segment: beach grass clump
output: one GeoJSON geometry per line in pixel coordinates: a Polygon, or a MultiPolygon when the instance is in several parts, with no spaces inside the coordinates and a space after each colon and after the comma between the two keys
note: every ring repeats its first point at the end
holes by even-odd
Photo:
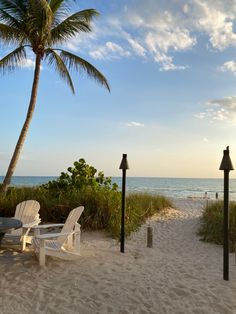
{"type": "MultiPolygon", "coordinates": [[[[150,217],[159,212],[163,209],[172,205],[169,200],[163,196],[150,194],[151,193],[130,193],[126,196],[125,219],[125,233],[127,237],[133,232],[137,231],[140,226],[150,217]]],[[[114,237],[118,238],[120,233],[121,209],[120,203],[110,214],[110,218],[108,228],[109,233],[113,235],[114,237]]]]}
{"type": "MultiPolygon", "coordinates": [[[[201,225],[199,229],[198,233],[203,241],[211,242],[213,243],[223,245],[223,228],[224,224],[223,217],[224,212],[223,211],[224,206],[223,201],[217,201],[209,204],[205,208],[201,220],[201,225]]],[[[235,251],[236,247],[236,202],[230,202],[229,211],[229,247],[231,252],[235,251]]]]}
{"type": "MultiPolygon", "coordinates": [[[[21,187],[11,187],[5,196],[0,194],[0,216],[5,216],[10,217],[14,216],[16,205],[24,200],[31,199],[37,200],[40,204],[40,215],[43,223],[63,223],[66,219],[71,209],[81,205],[85,207],[83,214],[80,219],[80,223],[83,230],[104,230],[111,236],[118,239],[120,234],[121,210],[121,192],[100,187],[95,189],[90,187],[79,189],[68,189],[57,192],[45,189],[44,187],[31,187],[27,188],[21,187]]],[[[138,193],[127,194],[126,199],[126,211],[125,220],[126,236],[137,230],[146,219],[166,207],[170,206],[170,202],[165,197],[157,195],[138,193]]]]}
{"type": "MultiPolygon", "coordinates": [[[[92,230],[105,230],[110,235],[118,239],[120,234],[121,212],[121,202],[122,194],[118,189],[118,185],[112,182],[111,177],[105,177],[102,171],[97,173],[97,169],[87,164],[83,158],[78,161],[74,162],[73,166],[68,168],[66,172],[62,172],[58,179],[49,182],[40,186],[32,187],[10,187],[6,194],[0,194],[0,216],[14,216],[16,205],[22,201],[32,199],[37,200],[40,204],[40,215],[42,222],[59,223],[63,223],[66,219],[71,209],[83,205],[85,209],[80,219],[81,229],[92,230]]],[[[136,231],[146,219],[162,209],[171,205],[169,201],[163,196],[140,193],[127,194],[126,201],[125,231],[127,237],[132,232],[136,231]]]]}
{"type": "Polygon", "coordinates": [[[37,194],[37,198],[40,198],[39,195],[37,188],[31,187],[21,187],[19,188],[10,186],[8,189],[6,194],[2,193],[0,193],[0,216],[5,217],[10,217],[14,216],[15,210],[17,204],[26,200],[35,199],[35,198],[37,194]]]}

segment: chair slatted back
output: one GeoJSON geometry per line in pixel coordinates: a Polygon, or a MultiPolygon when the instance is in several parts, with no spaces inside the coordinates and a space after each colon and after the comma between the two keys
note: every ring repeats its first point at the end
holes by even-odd
{"type": "MultiPolygon", "coordinates": [[[[72,210],[69,214],[61,231],[61,233],[72,233],[74,230],[75,226],[81,215],[84,209],[83,205],[72,210]]],[[[58,237],[58,240],[57,240],[61,247],[67,239],[68,237],[68,235],[65,235],[63,236],[58,237]]]]}
{"type": "MultiPolygon", "coordinates": [[[[28,201],[24,201],[18,204],[16,207],[14,218],[21,220],[23,225],[34,221],[37,220],[40,222],[40,221],[39,213],[40,205],[37,201],[33,200],[26,200],[28,201]]],[[[21,234],[22,232],[22,228],[18,229],[11,231],[11,234],[16,235],[21,234]]]]}

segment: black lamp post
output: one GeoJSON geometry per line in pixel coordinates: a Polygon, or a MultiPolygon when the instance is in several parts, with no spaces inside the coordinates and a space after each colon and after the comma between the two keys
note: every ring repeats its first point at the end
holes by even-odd
{"type": "Polygon", "coordinates": [[[125,234],[125,198],[126,180],[126,170],[130,168],[129,167],[127,159],[127,154],[123,154],[123,156],[119,169],[123,170],[122,171],[122,209],[121,222],[121,226],[120,245],[120,252],[124,253],[125,234]]]}
{"type": "Polygon", "coordinates": [[[229,213],[229,174],[230,170],[234,170],[229,154],[229,146],[227,146],[226,150],[223,151],[223,158],[219,169],[224,171],[224,234],[223,255],[223,279],[225,280],[229,280],[229,213]]]}

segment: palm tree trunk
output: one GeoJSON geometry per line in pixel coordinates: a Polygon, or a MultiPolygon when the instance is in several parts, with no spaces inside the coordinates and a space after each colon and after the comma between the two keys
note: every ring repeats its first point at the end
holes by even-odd
{"type": "Polygon", "coordinates": [[[40,71],[41,59],[41,55],[36,55],[36,61],[34,75],[33,83],[31,93],[30,101],[28,109],[26,118],[19,137],[16,146],[11,160],[5,177],[3,182],[2,189],[3,193],[6,193],[8,187],[11,181],[12,176],[16,167],[24,142],[29,128],[32,117],[34,112],[37,96],[39,81],[40,71]]]}

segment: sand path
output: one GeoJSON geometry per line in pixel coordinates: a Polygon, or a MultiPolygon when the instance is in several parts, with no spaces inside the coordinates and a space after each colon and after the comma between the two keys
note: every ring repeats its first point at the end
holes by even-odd
{"type": "Polygon", "coordinates": [[[169,217],[154,217],[127,241],[125,245],[125,254],[119,253],[119,245],[116,241],[106,237],[101,232],[83,233],[82,239],[81,258],[73,262],[49,258],[46,269],[40,268],[31,251],[22,254],[10,249],[2,249],[0,255],[0,270],[1,274],[0,289],[0,314],[25,313],[44,313],[51,314],[78,313],[82,314],[109,313],[115,313],[192,314],[236,314],[236,269],[234,254],[230,254],[230,281],[222,281],[222,247],[201,242],[196,234],[204,200],[176,200],[173,205],[180,210],[173,210],[169,213],[169,217]],[[153,227],[153,248],[146,248],[146,232],[148,223],[153,227]]]}

